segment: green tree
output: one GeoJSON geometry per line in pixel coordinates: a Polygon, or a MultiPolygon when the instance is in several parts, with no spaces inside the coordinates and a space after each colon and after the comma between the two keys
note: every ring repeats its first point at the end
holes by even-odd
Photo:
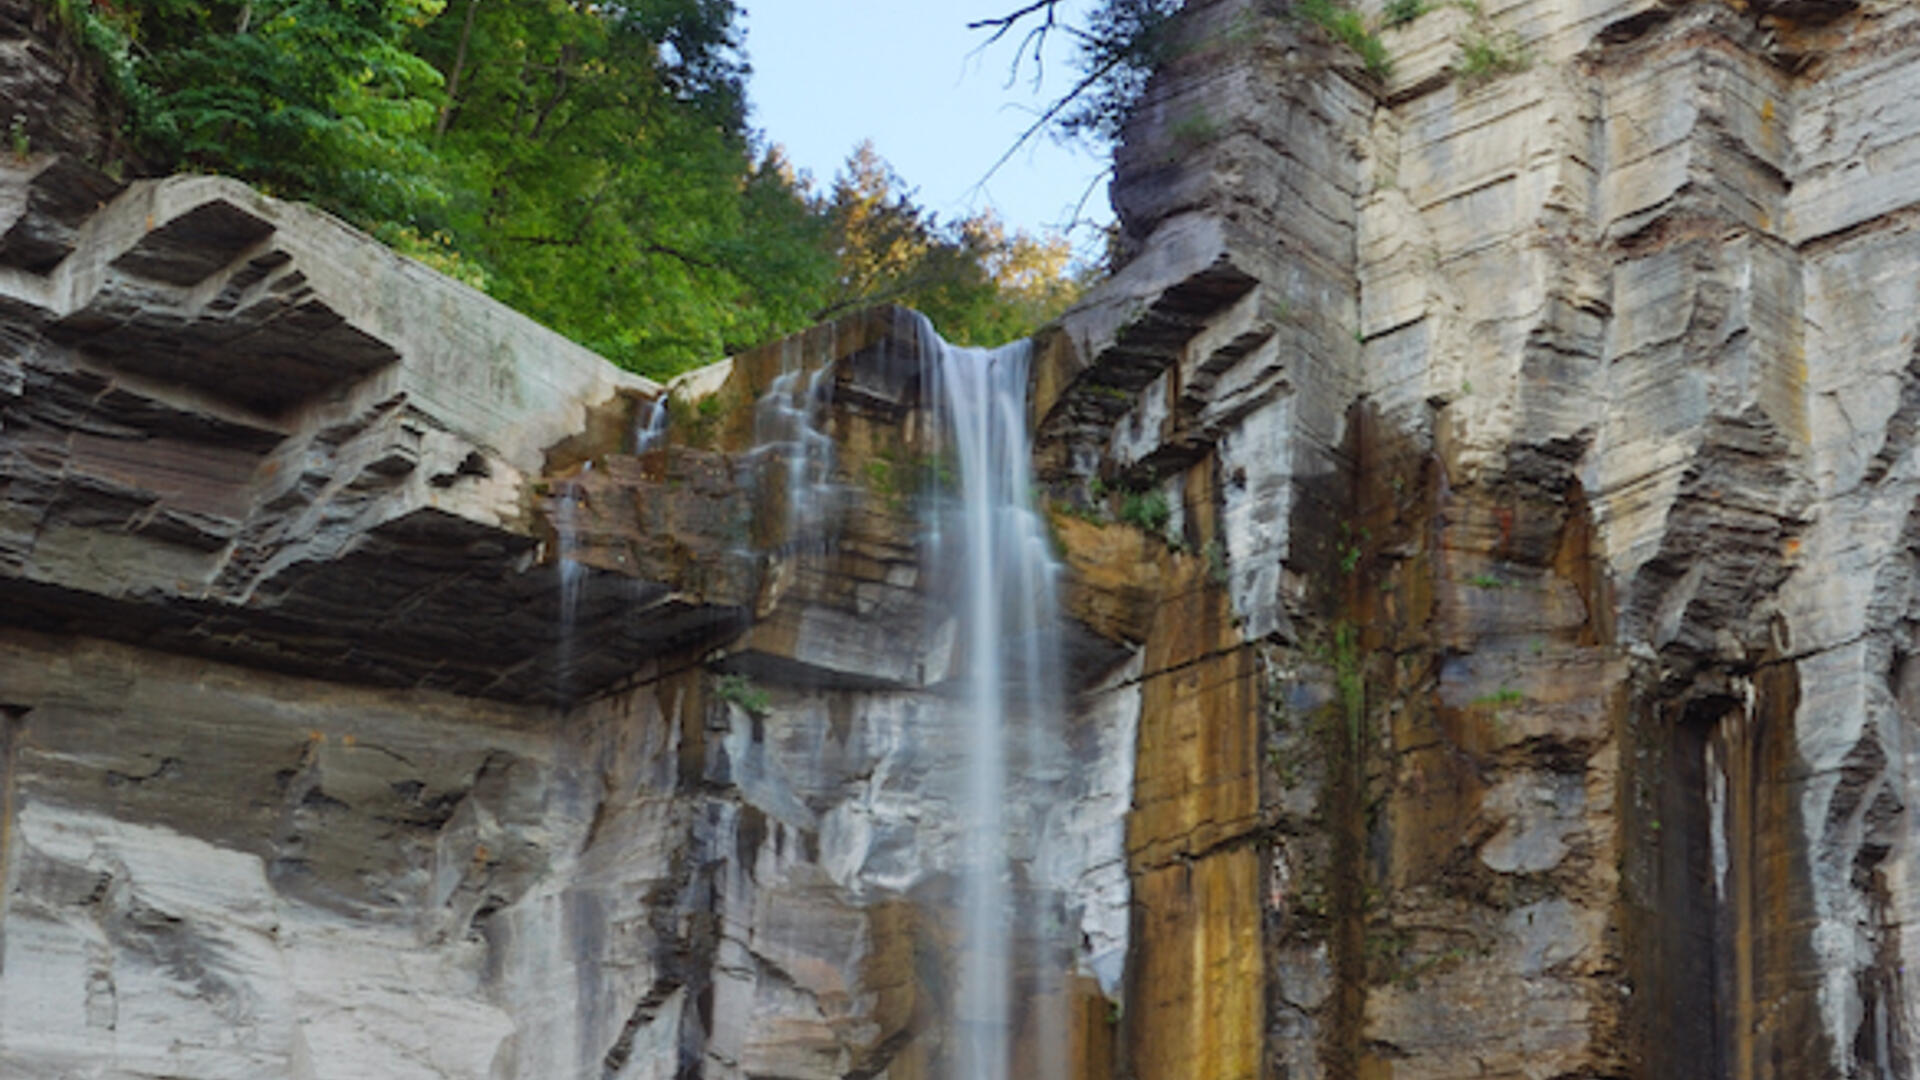
{"type": "Polygon", "coordinates": [[[437,70],[405,47],[407,35],[440,12],[441,0],[150,0],[129,5],[131,29],[139,44],[134,75],[146,88],[136,99],[135,134],[148,153],[167,163],[241,175],[275,193],[310,199],[357,220],[411,220],[445,198],[423,137],[431,124],[442,82],[437,70]]]}
{"type": "Polygon", "coordinates": [[[650,0],[618,7],[560,0],[508,3],[469,0],[422,35],[421,49],[446,75],[449,102],[437,125],[439,151],[457,176],[445,226],[458,248],[484,265],[494,294],[627,366],[658,375],[716,358],[799,324],[832,265],[811,208],[776,155],[756,154],[745,134],[743,80],[732,4],[723,0],[650,0]]]}
{"type": "Polygon", "coordinates": [[[234,174],[285,197],[315,201],[434,266],[459,276],[630,368],[660,377],[715,359],[861,303],[902,302],[923,307],[958,341],[997,341],[1027,332],[1066,303],[1065,246],[1014,235],[986,216],[944,225],[912,203],[911,191],[870,146],[860,149],[829,195],[816,195],[779,154],[748,135],[737,5],[731,0],[149,0],[47,0],[85,22],[89,39],[107,58],[134,108],[138,136],[156,170],[195,168],[234,174]]]}
{"type": "Polygon", "coordinates": [[[1022,231],[1009,236],[1001,222],[989,211],[945,226],[913,202],[912,191],[867,141],[851,154],[826,206],[833,225],[839,269],[833,301],[821,313],[825,315],[872,303],[902,303],[926,313],[949,339],[962,344],[996,344],[1028,334],[1059,313],[1078,295],[1078,285],[1068,274],[1071,250],[1064,238],[1038,239],[1022,231]]]}

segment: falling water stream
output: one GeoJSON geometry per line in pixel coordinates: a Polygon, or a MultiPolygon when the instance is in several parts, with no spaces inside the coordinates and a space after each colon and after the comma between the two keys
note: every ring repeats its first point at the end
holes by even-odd
{"type": "Polygon", "coordinates": [[[641,455],[664,445],[670,413],[666,403],[668,397],[663,393],[648,403],[644,409],[638,411],[634,428],[634,455],[641,455]]]}
{"type": "Polygon", "coordinates": [[[770,454],[784,463],[786,511],[784,536],[789,549],[825,543],[834,507],[832,477],[834,442],[819,424],[826,407],[831,367],[824,365],[810,372],[803,370],[796,352],[789,352],[783,369],[756,404],[755,424],[756,454],[770,454]]]}
{"type": "MultiPolygon", "coordinates": [[[[560,492],[554,519],[560,588],[559,605],[559,650],[557,658],[554,692],[562,703],[571,702],[573,693],[572,672],[576,657],[576,628],[587,571],[586,565],[579,561],[581,493],[578,481],[568,480],[560,492]]],[[[592,462],[585,462],[580,469],[582,477],[592,470],[592,462]]]]}
{"type": "MultiPolygon", "coordinates": [[[[948,1060],[950,1080],[1065,1080],[1067,1035],[1064,1016],[1047,1015],[1062,999],[1056,979],[1062,944],[1032,890],[1016,890],[1016,866],[1033,858],[1034,838],[1045,826],[1049,800],[1034,797],[1061,777],[1062,659],[1057,627],[1057,577],[1047,531],[1032,505],[1031,447],[1027,429],[1027,391],[1031,352],[1027,341],[991,350],[947,345],[924,318],[919,321],[920,382],[938,460],[952,468],[931,470],[957,482],[957,489],[925,502],[930,593],[958,619],[963,664],[960,675],[941,688],[957,700],[955,743],[962,765],[955,786],[959,923],[948,1060]],[[1029,1035],[1016,1051],[1016,1029],[1029,1035]]],[[[756,404],[754,454],[784,482],[786,552],[823,549],[835,517],[834,443],[821,424],[831,386],[831,364],[806,372],[794,357],[756,404]]],[[[561,638],[556,693],[567,700],[584,566],[575,560],[580,491],[570,482],[558,501],[555,523],[559,552],[561,638]]],[[[634,428],[636,454],[661,444],[667,412],[659,403],[634,428]]]]}
{"type": "Polygon", "coordinates": [[[1016,1076],[1054,1080],[1064,1074],[1065,1027],[1035,1016],[1031,1004],[1017,999],[1016,985],[1036,989],[1036,976],[1021,977],[1013,943],[1019,935],[1024,959],[1032,944],[1047,945],[1043,919],[1024,918],[1016,936],[1015,837],[1032,835],[1046,809],[1020,797],[1034,788],[1017,780],[1049,771],[1058,742],[1062,697],[1056,590],[1058,571],[1042,520],[1032,506],[1031,450],[1027,430],[1027,390],[1031,351],[1027,341],[991,350],[949,346],[922,320],[923,381],[938,416],[941,440],[955,457],[958,501],[939,516],[934,567],[950,568],[949,588],[961,623],[965,654],[959,873],[961,914],[953,1076],[958,1080],[996,1080],[1016,1076]],[[1013,1061],[1016,1018],[1038,1029],[1030,1044],[1044,1060],[1013,1061]]]}

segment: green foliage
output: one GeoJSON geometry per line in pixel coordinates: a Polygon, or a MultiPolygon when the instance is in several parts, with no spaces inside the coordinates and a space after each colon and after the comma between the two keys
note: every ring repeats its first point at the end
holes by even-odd
{"type": "Polygon", "coordinates": [[[767,692],[752,682],[747,676],[740,674],[727,674],[719,677],[714,683],[714,692],[717,700],[737,706],[749,713],[758,716],[767,714],[771,707],[771,699],[767,692]]]}
{"type": "Polygon", "coordinates": [[[137,45],[134,76],[148,88],[134,105],[134,135],[147,150],[177,165],[243,176],[273,193],[312,199],[355,220],[393,220],[411,224],[445,197],[423,138],[430,128],[443,81],[431,64],[405,47],[408,33],[440,13],[441,0],[148,0],[129,4],[137,45]]]}
{"type": "Polygon", "coordinates": [[[1501,76],[1523,72],[1531,66],[1531,60],[1517,34],[1510,31],[1502,31],[1477,23],[1465,32],[1460,42],[1461,50],[1456,69],[1462,80],[1470,83],[1486,81],[1501,76]]]}
{"type": "Polygon", "coordinates": [[[1216,538],[1205,544],[1202,552],[1207,564],[1208,579],[1217,586],[1226,587],[1230,582],[1229,568],[1226,560],[1224,546],[1220,539],[1216,538]]]}
{"type": "Polygon", "coordinates": [[[424,234],[414,227],[390,221],[374,222],[369,229],[373,236],[397,251],[474,288],[484,290],[489,286],[485,268],[461,253],[448,233],[441,231],[424,234]]]}
{"type": "Polygon", "coordinates": [[[1067,137],[1086,137],[1103,142],[1118,141],[1122,125],[1143,93],[1152,71],[1170,56],[1172,46],[1171,23],[1183,0],[1103,0],[1076,34],[1081,79],[1058,114],[1058,127],[1067,137]]]}
{"type": "Polygon", "coordinates": [[[899,489],[894,480],[892,462],[882,457],[877,457],[866,462],[865,467],[868,488],[878,495],[891,500],[898,495],[899,489]]]}
{"type": "Polygon", "coordinates": [[[671,431],[679,433],[678,438],[690,446],[709,446],[717,433],[719,416],[723,409],[719,395],[711,395],[692,402],[681,396],[670,394],[667,398],[668,426],[671,431]]]}
{"type": "Polygon", "coordinates": [[[905,303],[928,315],[948,339],[960,344],[989,345],[1021,337],[1060,313],[1080,293],[1080,283],[1067,274],[1071,251],[1064,238],[1038,239],[1020,231],[1010,236],[990,212],[945,225],[915,204],[905,183],[867,142],[852,154],[824,206],[835,242],[838,273],[831,301],[821,315],[879,302],[905,303]]]}
{"type": "Polygon", "coordinates": [[[1347,543],[1340,546],[1338,559],[1340,571],[1344,575],[1352,575],[1356,570],[1362,555],[1361,547],[1356,543],[1347,543]]]}
{"type": "Polygon", "coordinates": [[[1125,495],[1118,515],[1119,520],[1155,534],[1162,534],[1171,520],[1171,510],[1166,496],[1157,489],[1143,492],[1131,492],[1125,495]]]}
{"type": "Polygon", "coordinates": [[[1216,139],[1222,130],[1220,124],[1204,111],[1197,111],[1183,117],[1172,126],[1170,134],[1174,141],[1184,148],[1189,149],[1203,145],[1216,139]]]}
{"type": "Polygon", "coordinates": [[[1476,698],[1471,704],[1478,706],[1491,706],[1495,707],[1516,705],[1522,703],[1525,699],[1524,693],[1511,687],[1503,686],[1494,693],[1476,698]]]}
{"type": "Polygon", "coordinates": [[[1332,653],[1337,695],[1351,750],[1357,753],[1361,745],[1365,708],[1365,689],[1357,629],[1349,622],[1343,620],[1336,623],[1332,653]]]}
{"type": "Polygon", "coordinates": [[[100,58],[106,75],[126,105],[137,113],[151,105],[151,92],[136,74],[134,61],[133,14],[123,6],[98,4],[92,0],[47,0],[47,6],[56,21],[82,45],[100,58]]]}
{"type": "Polygon", "coordinates": [[[1386,24],[1390,26],[1401,26],[1412,22],[1428,11],[1426,0],[1388,0],[1383,13],[1386,24]]]}
{"type": "Polygon", "coordinates": [[[1011,234],[988,216],[943,225],[910,203],[907,188],[868,147],[858,151],[832,192],[824,195],[748,132],[744,59],[735,0],[633,0],[613,5],[574,0],[248,0],[45,0],[108,64],[128,105],[132,139],[155,168],[231,173],[281,196],[318,202],[407,254],[489,293],[629,368],[659,377],[720,358],[857,305],[895,300],[920,306],[956,341],[989,343],[1019,337],[1058,313],[1076,294],[1064,243],[1011,234]]]}
{"type": "Polygon", "coordinates": [[[1481,572],[1473,575],[1467,579],[1469,585],[1483,589],[1501,589],[1509,587],[1509,583],[1503,579],[1489,573],[1481,572]]]}
{"type": "Polygon", "coordinates": [[[1325,30],[1332,39],[1354,52],[1370,74],[1383,79],[1391,73],[1391,59],[1379,38],[1368,26],[1362,14],[1339,0],[1297,0],[1295,10],[1304,18],[1325,30]]]}
{"type": "Polygon", "coordinates": [[[445,210],[448,231],[489,270],[492,294],[630,368],[660,377],[716,358],[806,323],[810,302],[832,273],[820,226],[786,166],[775,154],[756,154],[744,134],[743,62],[731,2],[658,0],[608,7],[566,3],[454,3],[454,13],[423,28],[418,47],[447,78],[448,97],[435,124],[435,148],[452,175],[455,193],[445,210]]]}

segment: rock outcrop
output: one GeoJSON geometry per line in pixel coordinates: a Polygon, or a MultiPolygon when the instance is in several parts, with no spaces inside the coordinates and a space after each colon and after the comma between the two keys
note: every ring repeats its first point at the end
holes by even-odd
{"type": "MultiPolygon", "coordinates": [[[[1393,62],[1382,72],[1278,0],[1191,0],[1116,160],[1124,266],[1037,343],[1031,403],[1037,475],[1066,575],[1069,762],[1030,771],[1009,794],[1012,886],[1024,914],[1018,1054],[1064,1078],[1905,1077],[1920,1010],[1903,984],[1916,910],[1909,745],[1920,692],[1920,294],[1915,291],[1920,11],[1889,1],[1544,0],[1361,7],[1393,62]]],[[[952,482],[927,411],[923,333],[910,312],[873,310],[654,386],[317,214],[209,177],[121,184],[38,142],[0,162],[0,1072],[10,1077],[924,1078],[951,1063],[961,707],[948,688],[967,662],[922,513],[952,482]]],[[[74,108],[57,51],[22,46],[7,71],[74,108]]],[[[0,0],[0,38],[35,32],[0,0]]]]}
{"type": "MultiPolygon", "coordinates": [[[[0,1071],[8,1076],[591,1077],[938,1076],[949,1056],[961,704],[942,689],[957,670],[947,591],[927,570],[918,508],[942,486],[921,391],[923,324],[904,310],[871,311],[698,372],[675,385],[667,445],[652,444],[666,393],[322,216],[207,177],[119,185],[66,158],[14,160],[18,234],[51,240],[5,247],[6,345],[0,401],[0,868],[0,1071]],[[778,387],[820,443],[801,492],[756,417],[778,387]]],[[[1078,941],[1074,956],[1030,955],[1031,978],[1051,980],[1027,1043],[1078,1027],[1084,1059],[1108,1060],[1128,929],[1123,839],[1133,757],[1131,699],[1097,685],[1125,652],[1089,633],[1071,652],[1091,711],[1067,732],[1075,764],[1017,786],[1019,893],[1040,941],[1078,941]]]]}
{"type": "MultiPolygon", "coordinates": [[[[1067,514],[1126,513],[1111,490],[1165,501],[1173,565],[1204,563],[1238,633],[1207,647],[1245,655],[1257,694],[1187,718],[1164,706],[1143,712],[1130,856],[1137,910],[1130,971],[1151,983],[1128,1002],[1133,1076],[1184,1076],[1195,1059],[1219,1076],[1895,1076],[1907,1074],[1917,1009],[1902,988],[1910,910],[1906,685],[1912,485],[1907,410],[1920,310],[1903,267],[1920,254],[1908,228],[1920,182],[1904,112],[1920,21],[1908,4],[1514,3],[1364,9],[1394,65],[1384,77],[1283,4],[1189,3],[1180,40],[1128,131],[1114,188],[1131,263],[1055,332],[1034,407],[1053,493],[1067,514]],[[1245,794],[1184,824],[1188,847],[1150,845],[1148,747],[1245,746],[1264,747],[1257,809],[1245,794]],[[1209,958],[1218,925],[1261,928],[1263,987],[1209,958]],[[1187,885],[1163,899],[1151,882],[1174,866],[1187,885]]],[[[1251,751],[1200,770],[1183,792],[1239,790],[1251,751]]],[[[1147,610],[1183,593],[1177,573],[1132,602],[1147,610]]]]}

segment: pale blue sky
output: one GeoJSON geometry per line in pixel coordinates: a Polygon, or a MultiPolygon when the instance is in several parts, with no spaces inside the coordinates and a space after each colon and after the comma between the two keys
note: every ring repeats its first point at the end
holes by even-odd
{"type": "MultiPolygon", "coordinates": [[[[965,28],[969,21],[1005,13],[1020,6],[1019,0],[744,0],[748,57],[754,69],[749,86],[751,122],[824,188],[859,141],[866,137],[918,193],[917,201],[946,221],[992,205],[1010,226],[1036,231],[1067,221],[1074,205],[1108,163],[1103,155],[1085,148],[1063,148],[1044,138],[1017,153],[981,190],[974,190],[982,176],[1047,102],[1072,86],[1071,47],[1065,35],[1056,35],[1041,89],[1033,92],[1030,65],[1010,87],[1007,74],[1014,47],[1012,36],[978,53],[987,35],[965,28]]],[[[1111,218],[1101,178],[1082,214],[1103,221],[1111,218]]],[[[1100,247],[1084,229],[1074,237],[1082,251],[1100,247]]],[[[1074,14],[1088,7],[1092,0],[1068,0],[1074,14]]]]}

